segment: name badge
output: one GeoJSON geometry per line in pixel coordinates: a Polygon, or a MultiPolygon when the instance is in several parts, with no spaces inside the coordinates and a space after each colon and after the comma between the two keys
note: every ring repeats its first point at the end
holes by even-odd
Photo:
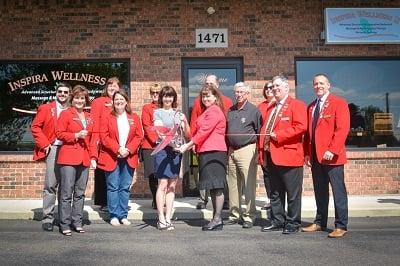
{"type": "Polygon", "coordinates": [[[281,120],[284,121],[288,121],[291,119],[288,117],[282,117],[281,120]]]}

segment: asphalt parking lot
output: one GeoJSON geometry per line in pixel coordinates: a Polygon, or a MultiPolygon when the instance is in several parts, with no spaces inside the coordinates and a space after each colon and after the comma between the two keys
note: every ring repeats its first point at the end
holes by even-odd
{"type": "MultiPolygon", "coordinates": [[[[42,232],[40,222],[28,220],[0,220],[0,249],[1,265],[140,265],[287,265],[399,265],[400,257],[400,217],[350,218],[349,232],[343,239],[328,239],[327,232],[309,233],[298,233],[294,235],[283,235],[279,232],[264,233],[260,231],[262,225],[267,224],[266,220],[258,220],[252,229],[244,229],[237,225],[224,226],[224,230],[216,232],[201,232],[201,226],[207,221],[203,220],[175,220],[176,229],[174,231],[162,232],[156,229],[154,220],[134,221],[131,226],[115,228],[102,221],[94,221],[85,226],[86,234],[73,233],[72,237],[62,236],[58,231],[50,232],[42,232]]],[[[313,221],[306,219],[305,223],[313,221]]]]}

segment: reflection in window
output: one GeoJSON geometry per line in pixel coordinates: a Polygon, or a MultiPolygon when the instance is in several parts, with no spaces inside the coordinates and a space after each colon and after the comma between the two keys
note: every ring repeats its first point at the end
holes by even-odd
{"type": "Polygon", "coordinates": [[[348,101],[351,118],[351,128],[345,145],[356,147],[387,147],[400,146],[400,58],[317,58],[300,58],[296,60],[296,94],[298,98],[309,104],[315,97],[312,84],[312,80],[315,74],[320,73],[324,73],[330,78],[331,88],[332,92],[343,97],[348,101]]]}

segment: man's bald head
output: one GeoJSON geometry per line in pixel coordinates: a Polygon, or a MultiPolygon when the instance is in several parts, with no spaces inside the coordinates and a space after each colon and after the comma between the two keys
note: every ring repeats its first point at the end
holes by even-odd
{"type": "Polygon", "coordinates": [[[215,85],[218,89],[219,88],[219,84],[220,86],[218,79],[219,78],[215,75],[207,75],[206,79],[205,80],[205,84],[207,85],[211,84],[215,85]]]}

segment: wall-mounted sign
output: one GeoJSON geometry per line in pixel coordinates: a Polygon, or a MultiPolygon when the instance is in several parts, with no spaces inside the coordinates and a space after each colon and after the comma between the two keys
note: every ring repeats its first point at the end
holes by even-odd
{"type": "Polygon", "coordinates": [[[114,76],[118,77],[129,93],[129,60],[118,59],[114,60],[104,60],[54,61],[0,61],[0,151],[9,150],[32,150],[33,144],[33,140],[30,131],[31,122],[39,105],[43,103],[55,100],[55,86],[60,82],[64,82],[68,83],[72,86],[79,84],[84,85],[89,91],[89,95],[91,99],[101,95],[107,79],[114,76]]]}
{"type": "Polygon", "coordinates": [[[400,8],[325,8],[325,23],[326,43],[331,44],[352,44],[375,43],[389,44],[394,43],[400,43],[400,8]]]}
{"type": "Polygon", "coordinates": [[[196,29],[195,38],[196,48],[227,48],[228,46],[228,30],[226,29],[218,28],[214,28],[212,29],[196,29]]]}

